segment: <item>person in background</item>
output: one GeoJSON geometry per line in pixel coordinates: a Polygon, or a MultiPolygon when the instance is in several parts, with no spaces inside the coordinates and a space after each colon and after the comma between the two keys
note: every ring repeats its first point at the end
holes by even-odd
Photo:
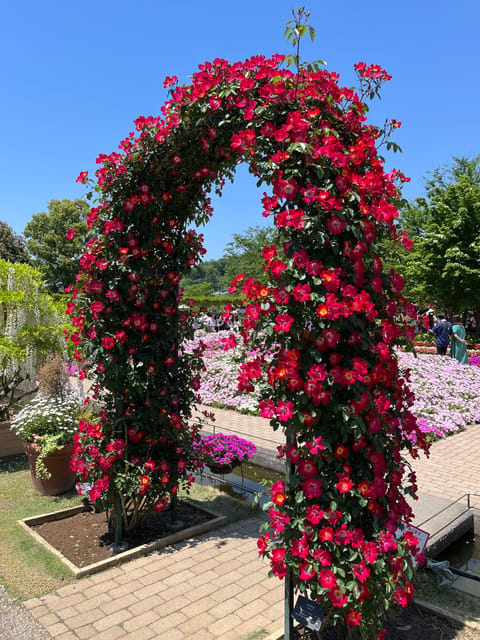
{"type": "Polygon", "coordinates": [[[434,326],[432,330],[435,337],[435,342],[437,349],[437,354],[442,355],[446,355],[447,349],[449,345],[450,341],[450,337],[452,329],[452,325],[446,318],[445,314],[439,313],[437,322],[434,326]]]}
{"type": "Polygon", "coordinates": [[[207,327],[206,329],[208,333],[212,333],[217,331],[217,322],[216,315],[211,312],[208,312],[207,317],[208,315],[207,323],[207,327]]]}
{"type": "Polygon", "coordinates": [[[465,324],[466,333],[473,336],[477,333],[477,323],[473,311],[470,310],[467,312],[465,324]]]}
{"type": "Polygon", "coordinates": [[[426,312],[426,316],[428,320],[430,327],[430,329],[433,329],[435,323],[434,310],[431,308],[429,308],[426,312]]]}
{"type": "Polygon", "coordinates": [[[469,365],[469,360],[467,350],[467,343],[465,339],[466,333],[464,326],[459,315],[454,315],[452,318],[452,328],[451,341],[450,356],[465,365],[469,365]]]}

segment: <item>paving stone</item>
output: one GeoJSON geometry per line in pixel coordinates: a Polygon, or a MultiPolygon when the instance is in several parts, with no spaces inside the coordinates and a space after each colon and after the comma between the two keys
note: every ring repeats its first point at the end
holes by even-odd
{"type": "Polygon", "coordinates": [[[59,622],[57,623],[52,625],[48,625],[48,631],[51,636],[55,639],[56,638],[62,634],[66,633],[70,630],[69,629],[63,622],[59,622]]]}
{"type": "Polygon", "coordinates": [[[75,608],[78,613],[81,613],[85,611],[89,611],[95,608],[99,608],[108,602],[112,602],[112,598],[110,594],[106,592],[102,592],[104,593],[98,594],[94,598],[83,599],[76,603],[75,608]]]}
{"type": "Polygon", "coordinates": [[[78,640],[78,637],[74,632],[70,631],[66,631],[66,632],[59,635],[54,639],[56,640],[78,640]]]}
{"type": "Polygon", "coordinates": [[[229,598],[218,604],[209,609],[209,613],[213,615],[217,619],[221,619],[229,614],[237,612],[242,604],[235,598],[229,598]]]}
{"type": "Polygon", "coordinates": [[[157,595],[153,595],[148,598],[143,600],[136,599],[136,602],[128,607],[129,611],[131,612],[133,617],[141,616],[144,612],[152,610],[154,611],[158,608],[162,607],[165,601],[161,596],[157,595]]]}
{"type": "Polygon", "coordinates": [[[131,633],[127,633],[126,635],[122,636],[122,640],[150,640],[157,637],[155,632],[151,628],[147,627],[142,627],[144,628],[138,629],[131,633]]]}
{"type": "Polygon", "coordinates": [[[55,614],[50,612],[45,615],[38,618],[37,618],[42,625],[42,626],[47,627],[52,626],[58,623],[59,621],[59,617],[55,614]]]}
{"type": "Polygon", "coordinates": [[[178,629],[182,632],[184,638],[194,638],[197,640],[197,635],[200,629],[204,629],[216,621],[216,618],[211,614],[207,612],[203,612],[199,617],[190,618],[186,621],[178,625],[178,629]]]}
{"type": "Polygon", "coordinates": [[[189,570],[185,570],[180,572],[179,572],[172,575],[162,581],[165,584],[170,586],[184,583],[188,583],[189,579],[195,574],[189,570]]]}
{"type": "Polygon", "coordinates": [[[243,604],[241,605],[247,604],[252,601],[260,599],[268,590],[267,586],[263,584],[257,584],[248,589],[243,590],[236,595],[237,599],[243,604]]]}
{"type": "Polygon", "coordinates": [[[93,625],[97,630],[98,632],[102,632],[113,627],[117,626],[121,624],[132,617],[132,614],[127,610],[119,610],[112,614],[101,618],[94,622],[93,625]]]}
{"type": "Polygon", "coordinates": [[[161,618],[161,614],[154,610],[144,611],[141,615],[134,615],[128,620],[123,623],[123,628],[128,632],[132,632],[138,629],[150,627],[153,623],[157,621],[161,618]]]}
{"type": "Polygon", "coordinates": [[[138,599],[132,594],[130,593],[125,595],[121,598],[112,600],[108,602],[101,606],[101,609],[107,616],[120,610],[129,608],[131,604],[132,605],[138,602],[138,599]]]}
{"type": "Polygon", "coordinates": [[[98,620],[105,617],[105,613],[100,609],[93,607],[86,611],[85,611],[65,620],[68,624],[70,628],[75,629],[87,625],[92,624],[98,620]]]}
{"type": "Polygon", "coordinates": [[[192,618],[196,618],[204,612],[209,611],[218,604],[213,598],[207,596],[186,606],[182,607],[182,611],[187,617],[192,618]]]}
{"type": "Polygon", "coordinates": [[[120,638],[124,638],[126,634],[125,630],[119,626],[114,626],[116,627],[111,627],[107,630],[101,632],[97,632],[97,635],[93,637],[96,640],[117,640],[120,638]]]}
{"type": "Polygon", "coordinates": [[[170,639],[170,632],[174,630],[180,624],[189,619],[183,612],[177,611],[177,612],[166,615],[162,617],[156,622],[152,623],[151,628],[157,633],[159,638],[163,638],[164,637],[170,639]]]}
{"type": "Polygon", "coordinates": [[[237,628],[237,627],[242,621],[237,615],[233,614],[229,614],[219,620],[213,624],[209,626],[208,630],[215,636],[218,638],[224,638],[226,634],[237,628]]]}
{"type": "Polygon", "coordinates": [[[87,640],[96,636],[97,632],[97,630],[92,626],[94,625],[86,625],[84,626],[74,630],[76,634],[80,640],[87,640]]]}

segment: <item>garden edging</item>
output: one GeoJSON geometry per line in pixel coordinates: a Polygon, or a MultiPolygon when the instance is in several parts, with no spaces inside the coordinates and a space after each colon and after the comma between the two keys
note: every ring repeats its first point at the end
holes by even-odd
{"type": "Polygon", "coordinates": [[[18,521],[24,530],[46,549],[58,557],[72,572],[76,579],[91,575],[141,556],[146,555],[158,549],[207,532],[228,524],[228,517],[220,516],[202,507],[194,506],[215,517],[208,521],[171,534],[148,544],[144,544],[114,555],[110,558],[79,568],[35,531],[31,527],[45,522],[65,518],[88,510],[88,506],[80,505],[79,506],[26,518],[18,521]]]}

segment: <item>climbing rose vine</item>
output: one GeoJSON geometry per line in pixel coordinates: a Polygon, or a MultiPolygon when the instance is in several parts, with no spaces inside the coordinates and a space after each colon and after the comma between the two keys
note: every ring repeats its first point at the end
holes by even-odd
{"type": "Polygon", "coordinates": [[[376,248],[377,239],[388,232],[395,236],[396,205],[402,173],[385,173],[378,149],[398,123],[391,121],[383,131],[366,123],[365,96],[374,95],[389,76],[380,67],[358,64],[359,92],[339,86],[337,76],[313,65],[294,72],[282,66],[283,56],[258,57],[234,65],[220,59],[201,65],[188,86],[177,86],[176,77],[165,80],[172,94],[160,117],[140,117],[135,130],[120,145],[120,152],[99,156],[96,188],[99,200],[89,219],[91,235],[69,309],[76,329],[70,336],[84,362],[83,375],[94,376],[104,404],[98,423],[83,423],[76,440],[75,465],[82,478],[92,484],[91,499],[110,507],[116,495],[124,506],[124,520],[138,521],[151,508],[163,509],[197,463],[193,450],[198,428],[189,421],[198,383],[198,355],[182,349],[190,327],[179,283],[182,275],[198,262],[202,253],[201,238],[188,226],[205,224],[211,215],[210,190],[220,191],[226,179],[233,179],[236,166],[244,161],[263,188],[263,215],[273,218],[279,242],[264,249],[265,283],[237,277],[231,287],[243,291],[246,311],[242,337],[258,353],[240,366],[239,389],[259,392],[261,414],[286,431],[287,443],[280,453],[294,466],[291,481],[272,484],[269,529],[259,540],[259,552],[269,560],[272,573],[282,579],[290,571],[297,591],[306,592],[325,607],[329,624],[357,627],[365,638],[382,629],[385,613],[393,602],[404,606],[412,597],[410,554],[417,552],[415,539],[408,534],[395,538],[398,527],[413,516],[404,493],[415,493],[415,478],[401,452],[406,448],[415,456],[425,443],[409,408],[413,401],[394,355],[394,346],[409,339],[413,307],[402,297],[402,277],[384,269],[376,248]]]}

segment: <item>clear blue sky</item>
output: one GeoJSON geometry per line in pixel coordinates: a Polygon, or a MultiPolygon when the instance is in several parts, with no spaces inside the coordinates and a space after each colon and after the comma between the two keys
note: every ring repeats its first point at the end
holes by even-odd
{"type": "MultiPolygon", "coordinates": [[[[133,128],[134,118],[158,113],[167,96],[162,84],[166,75],[176,75],[183,84],[202,62],[221,57],[233,62],[258,54],[289,53],[292,47],[283,37],[284,28],[298,2],[290,0],[174,0],[84,0],[80,2],[49,0],[2,2],[0,50],[1,79],[0,92],[1,137],[0,172],[0,218],[21,234],[32,215],[46,210],[49,199],[80,198],[85,188],[74,182],[81,170],[95,171],[97,154],[116,151],[119,143],[133,128]]],[[[404,152],[387,158],[387,168],[396,167],[412,178],[403,193],[409,199],[423,194],[424,177],[436,167],[449,163],[453,156],[472,156],[480,153],[480,107],[478,34],[480,11],[479,0],[405,0],[396,3],[383,0],[345,0],[338,2],[312,0],[303,3],[311,12],[310,22],[316,30],[316,41],[303,40],[303,58],[327,60],[327,69],[340,73],[342,85],[354,84],[353,64],[360,61],[382,65],[394,78],[383,89],[382,99],[371,111],[370,122],[381,125],[387,116],[403,122],[395,138],[404,152]]],[[[233,234],[262,223],[259,193],[247,172],[241,170],[233,186],[227,185],[223,198],[214,200],[215,215],[205,230],[207,259],[219,258],[233,234]]]]}

